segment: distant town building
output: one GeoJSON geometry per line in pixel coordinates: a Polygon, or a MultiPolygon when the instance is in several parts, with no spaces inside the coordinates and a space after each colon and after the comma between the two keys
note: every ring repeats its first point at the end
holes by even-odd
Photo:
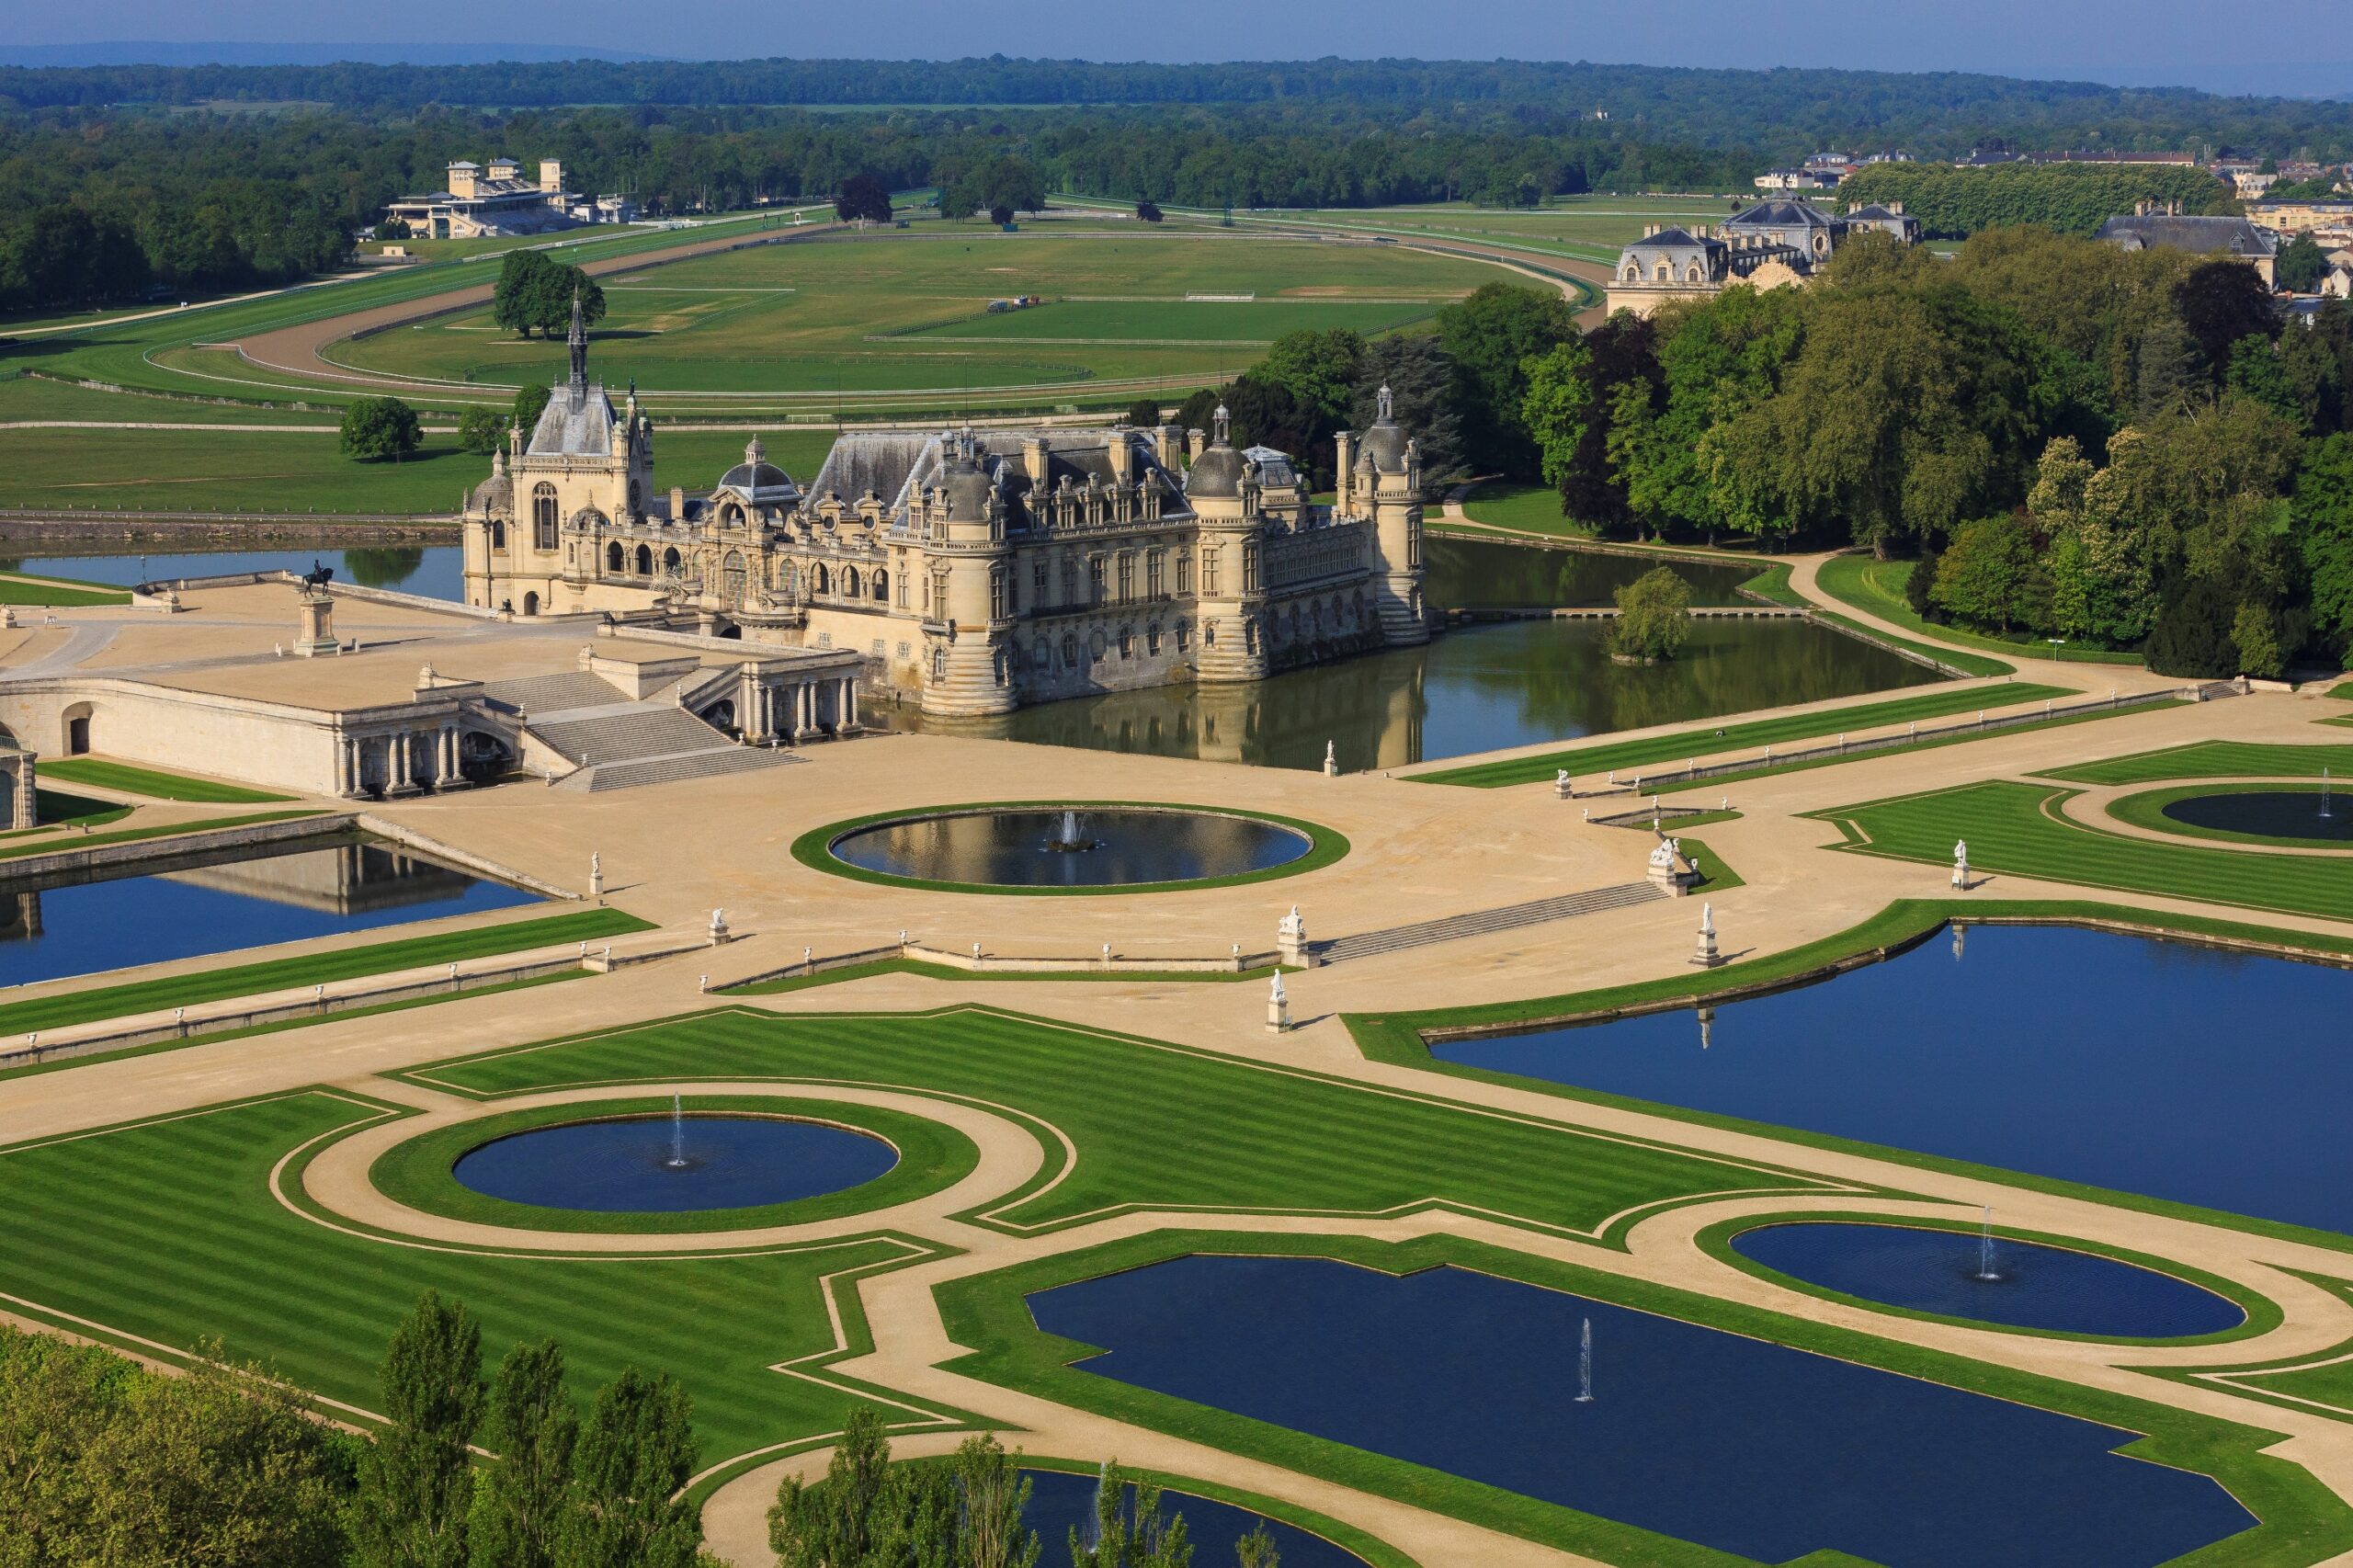
{"type": "Polygon", "coordinates": [[[2278,236],[2241,216],[2183,215],[2178,201],[2162,204],[2144,200],[2137,204],[2133,214],[2110,217],[2102,223],[2095,237],[2129,250],[2174,249],[2199,255],[2243,260],[2255,267],[2267,285],[2275,284],[2278,236]]]}
{"type": "Polygon", "coordinates": [[[2045,164],[2083,164],[2173,166],[2194,167],[2198,161],[2189,153],[2102,151],[2052,151],[2025,155],[2028,161],[2045,164]]]}
{"type": "Polygon", "coordinates": [[[1648,225],[1643,237],[1623,248],[1607,292],[1608,307],[1647,316],[1670,301],[1707,298],[1735,283],[1768,289],[1804,283],[1852,236],[1862,232],[1884,232],[1904,244],[1918,243],[1919,221],[1904,214],[1902,203],[1872,204],[1833,215],[1804,200],[1768,200],[1756,203],[1711,229],[1648,225]]]}
{"type": "Polygon", "coordinates": [[[406,222],[415,237],[439,239],[542,233],[589,223],[634,222],[639,210],[633,199],[616,195],[589,198],[565,188],[562,161],[541,159],[536,181],[524,179],[518,161],[500,156],[484,166],[462,159],[446,165],[444,190],[403,197],[387,207],[388,217],[406,222]]]}
{"type": "Polygon", "coordinates": [[[2353,199],[2341,200],[2260,201],[2247,204],[2246,215],[2250,221],[2279,234],[2290,235],[2307,232],[2353,234],[2353,199]]]}

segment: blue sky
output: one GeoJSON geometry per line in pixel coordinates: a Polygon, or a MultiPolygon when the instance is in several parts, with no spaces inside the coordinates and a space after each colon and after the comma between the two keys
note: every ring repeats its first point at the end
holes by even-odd
{"type": "Polygon", "coordinates": [[[63,7],[13,0],[0,7],[0,44],[51,44],[110,40],[456,42],[471,38],[579,45],[688,58],[770,55],[934,57],[993,54],[1183,61],[1322,56],[1562,59],[1686,65],[1832,65],[1902,70],[1958,69],[2144,84],[2176,83],[2222,91],[2344,92],[2353,75],[2353,42],[2328,17],[2333,5],[2288,9],[2256,26],[2207,0],[1980,0],[1966,6],[1908,0],[1671,0],[1653,5],[1617,0],[1187,0],[1176,6],[1125,6],[1089,0],[864,0],[854,6],[792,0],[417,0],[391,6],[341,0],[91,0],[63,7]]]}

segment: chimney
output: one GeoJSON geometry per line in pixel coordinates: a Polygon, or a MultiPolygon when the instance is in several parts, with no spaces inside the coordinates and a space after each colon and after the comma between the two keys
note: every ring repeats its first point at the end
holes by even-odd
{"type": "Polygon", "coordinates": [[[553,159],[541,159],[539,167],[539,187],[542,193],[552,194],[563,190],[563,174],[562,161],[553,159]]]}
{"type": "Polygon", "coordinates": [[[2151,214],[2154,203],[2149,199],[2142,199],[2135,201],[2133,211],[2136,217],[2145,217],[2151,214]]]}
{"type": "Polygon", "coordinates": [[[1029,434],[1022,438],[1022,454],[1023,467],[1034,486],[1042,489],[1047,485],[1049,465],[1049,451],[1046,438],[1041,434],[1029,434]]]}
{"type": "Polygon", "coordinates": [[[672,486],[669,492],[669,520],[673,522],[683,521],[686,516],[685,492],[681,486],[672,486]]]}
{"type": "Polygon", "coordinates": [[[1352,483],[1357,437],[1354,431],[1342,430],[1336,433],[1336,490],[1334,510],[1336,516],[1344,517],[1352,515],[1352,483]]]}
{"type": "Polygon", "coordinates": [[[1186,432],[1188,459],[1198,459],[1207,448],[1207,432],[1198,427],[1192,427],[1186,432]]]}
{"type": "Polygon", "coordinates": [[[1113,431],[1108,453],[1111,481],[1121,485],[1131,483],[1134,477],[1134,454],[1130,433],[1123,428],[1113,431]]]}

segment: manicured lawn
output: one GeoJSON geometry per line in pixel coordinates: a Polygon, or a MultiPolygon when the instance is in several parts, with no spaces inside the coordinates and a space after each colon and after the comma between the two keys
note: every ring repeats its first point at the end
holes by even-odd
{"type": "MultiPolygon", "coordinates": [[[[819,1281],[825,1276],[882,1266],[910,1255],[909,1245],[881,1239],[710,1258],[514,1256],[449,1248],[396,1247],[288,1209],[272,1195],[271,1166],[308,1141],[397,1114],[340,1091],[313,1090],[0,1153],[0,1199],[11,1219],[0,1231],[0,1290],[15,1299],[11,1311],[70,1314],[82,1333],[95,1326],[180,1348],[217,1335],[233,1359],[261,1358],[295,1382],[364,1411],[380,1408],[376,1372],[389,1331],[426,1288],[463,1300],[483,1326],[485,1360],[494,1365],[515,1342],[553,1335],[563,1343],[577,1399],[632,1364],[677,1375],[690,1393],[706,1460],[837,1427],[852,1396],[771,1367],[832,1346],[819,1281]]],[[[283,1190],[298,1192],[299,1172],[288,1173],[283,1190]]]]}
{"type": "Polygon", "coordinates": [[[0,860],[42,855],[60,850],[79,849],[153,839],[203,831],[256,825],[324,814],[313,811],[296,810],[232,816],[91,834],[10,844],[0,849],[0,860]]]}
{"type": "Polygon", "coordinates": [[[1773,603],[1791,608],[1804,608],[1809,602],[1791,586],[1791,569],[1786,562],[1768,566],[1740,585],[1743,591],[1773,603]]]}
{"type": "Polygon", "coordinates": [[[56,579],[28,575],[0,576],[0,604],[44,608],[68,608],[109,605],[129,605],[131,596],[126,591],[79,587],[56,579]]]}
{"type": "MultiPolygon", "coordinates": [[[[2139,791],[2115,799],[2107,809],[2113,819],[2139,827],[2179,836],[2256,846],[2268,848],[2344,850],[2349,846],[2344,839],[2280,833],[2251,833],[2188,822],[2166,814],[2165,807],[2181,801],[2205,796],[2279,793],[2311,794],[2309,786],[2292,783],[2239,783],[2227,785],[2185,784],[2139,791]]],[[[2345,805],[2339,815],[2353,814],[2353,796],[2339,796],[2345,805]]]]}
{"type": "Polygon", "coordinates": [[[335,434],[225,430],[0,429],[0,505],[14,507],[253,512],[298,517],[309,513],[453,514],[463,494],[488,474],[488,460],[461,451],[451,436],[427,437],[421,452],[404,461],[361,463],[342,456],[335,434]]]}
{"type": "Polygon", "coordinates": [[[182,1006],[576,941],[598,940],[654,928],[650,923],[611,908],[601,908],[198,971],[178,976],[73,991],[0,1006],[0,1035],[49,1029],[172,1006],[182,1006]]]}
{"type": "Polygon", "coordinates": [[[2353,874],[2341,859],[2288,854],[2260,854],[2159,843],[2075,824],[2054,814],[2057,804],[2076,792],[2062,788],[1995,780],[1807,814],[1840,826],[1847,851],[1937,865],[1949,865],[1956,839],[1967,841],[1972,868],[2087,886],[2339,919],[2353,919],[2353,874]]]}
{"type": "Polygon", "coordinates": [[[571,1085],[767,1077],[851,1079],[974,1097],[1050,1124],[1074,1141],[1078,1159],[1065,1173],[1054,1158],[1029,1188],[986,1211],[982,1220],[1014,1231],[1053,1228],[1125,1208],[1233,1207],[1352,1214],[1436,1202],[1500,1211],[1580,1234],[1606,1227],[1631,1207],[1723,1189],[1809,1187],[1802,1178],[1639,1143],[1611,1140],[1140,1039],[963,1005],[926,1014],[775,1016],[747,1008],[718,1011],[594,1037],[487,1055],[404,1074],[436,1087],[490,1096],[571,1085]]]}
{"type": "MultiPolygon", "coordinates": [[[[2210,1565],[2302,1565],[2353,1543],[2353,1511],[2301,1465],[2263,1454],[2276,1435],[2175,1408],[1733,1302],[1445,1235],[1394,1245],[1348,1238],[1208,1232],[1141,1236],[944,1286],[938,1296],[951,1337],[978,1350],[953,1365],[960,1370],[1050,1400],[1441,1512],[1598,1561],[1680,1568],[1726,1568],[1745,1559],[1380,1454],[1165,1395],[1070,1365],[1099,1348],[1040,1332],[1024,1299],[1039,1290],[1196,1253],[1331,1257],[1397,1276],[1449,1265],[1618,1304],[2115,1426],[2140,1436],[2119,1445],[2132,1457],[2216,1476],[2262,1523],[2179,1561],[2210,1565]]],[[[1801,1560],[1824,1566],[1855,1561],[1826,1551],[1801,1560]]]]}
{"type": "Polygon", "coordinates": [[[1626,771],[1658,764],[1678,766],[1687,758],[1794,741],[1817,740],[1849,733],[2077,695],[2065,687],[2021,683],[1998,687],[1961,690],[1936,687],[1915,696],[1855,705],[1843,709],[1678,732],[1672,734],[1567,749],[1560,752],[1412,776],[1416,781],[1488,788],[1548,780],[1565,768],[1580,784],[1590,785],[1612,770],[1626,771]]]}
{"type": "Polygon", "coordinates": [[[1479,485],[1463,503],[1464,516],[1472,521],[1534,533],[1565,537],[1591,537],[1594,531],[1591,526],[1563,515],[1559,491],[1549,486],[1492,482],[1479,485]]]}
{"type": "MultiPolygon", "coordinates": [[[[25,376],[0,381],[0,422],[57,420],[214,425],[309,425],[333,429],[338,422],[333,411],[309,411],[246,403],[138,394],[25,376]]],[[[53,437],[72,438],[69,430],[51,430],[53,437]]],[[[442,423],[439,417],[428,416],[427,423],[442,423]]]]}
{"type": "Polygon", "coordinates": [[[98,787],[169,801],[208,803],[259,803],[287,801],[293,797],[98,758],[86,756],[41,761],[39,769],[41,778],[98,787]]]}
{"type": "Polygon", "coordinates": [[[2086,784],[2104,785],[2215,778],[2318,778],[2325,766],[2337,778],[2353,777],[2353,744],[2302,746],[2208,740],[2064,767],[2040,770],[2047,777],[2086,784]]]}
{"type": "MultiPolygon", "coordinates": [[[[1877,562],[1867,554],[1842,554],[1824,562],[1817,580],[1824,592],[1858,608],[1925,637],[1997,653],[2048,658],[2053,652],[2048,642],[2028,632],[2004,639],[1949,625],[1930,626],[1913,611],[1904,595],[1905,582],[1915,562],[1908,561],[1877,562]]],[[[2140,665],[2143,661],[2137,653],[2080,648],[2069,643],[2058,652],[2060,661],[2140,665]]]]}

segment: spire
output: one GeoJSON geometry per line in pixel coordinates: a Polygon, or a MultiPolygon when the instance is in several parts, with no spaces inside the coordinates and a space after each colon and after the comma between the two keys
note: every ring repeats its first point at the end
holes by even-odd
{"type": "Polygon", "coordinates": [[[1213,415],[1213,445],[1222,447],[1230,445],[1230,414],[1222,402],[1216,408],[1213,415]]]}
{"type": "Polygon", "coordinates": [[[581,294],[576,286],[573,297],[568,343],[570,360],[569,388],[572,405],[576,409],[585,402],[586,384],[586,338],[581,294]]]}

